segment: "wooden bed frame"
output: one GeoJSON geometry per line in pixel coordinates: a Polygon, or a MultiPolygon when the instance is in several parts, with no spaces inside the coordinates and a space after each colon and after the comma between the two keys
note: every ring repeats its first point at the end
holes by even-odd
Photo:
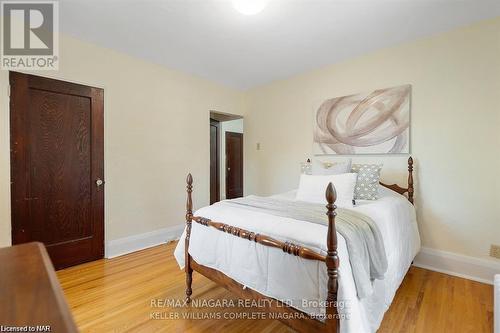
{"type": "MultiPolygon", "coordinates": [[[[198,216],[193,216],[192,192],[193,188],[193,180],[191,174],[187,175],[187,183],[186,226],[185,249],[186,301],[190,303],[192,292],[192,272],[196,271],[227,289],[241,298],[255,300],[267,300],[261,303],[266,305],[266,311],[275,313],[277,318],[291,328],[299,332],[320,332],[335,333],[339,332],[340,319],[337,309],[338,274],[339,260],[337,249],[337,239],[335,223],[336,209],[335,201],[336,197],[335,188],[331,182],[326,189],[326,214],[328,218],[327,245],[327,254],[324,256],[308,248],[289,242],[282,242],[271,237],[198,216]],[[327,269],[328,280],[327,285],[326,316],[324,321],[320,321],[279,301],[261,294],[240,284],[224,274],[216,270],[197,263],[189,254],[189,249],[192,221],[208,227],[211,227],[223,232],[258,243],[265,246],[281,249],[283,252],[309,260],[316,260],[325,262],[327,269]]],[[[396,184],[388,185],[380,182],[381,185],[401,194],[407,193],[408,200],[413,204],[414,189],[413,184],[413,159],[409,156],[408,163],[408,184],[406,188],[400,186],[396,184]]]]}

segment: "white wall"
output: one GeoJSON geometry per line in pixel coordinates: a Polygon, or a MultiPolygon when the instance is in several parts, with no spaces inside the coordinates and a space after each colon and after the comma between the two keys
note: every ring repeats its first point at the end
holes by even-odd
{"type": "Polygon", "coordinates": [[[237,120],[226,121],[220,123],[220,146],[221,150],[220,155],[221,160],[220,165],[220,197],[223,201],[226,197],[226,153],[225,146],[226,148],[225,137],[225,133],[227,132],[244,133],[244,119],[235,119],[237,120]]]}
{"type": "MultiPolygon", "coordinates": [[[[300,168],[299,163],[312,155],[312,129],[314,109],[324,99],[405,84],[412,84],[411,152],[416,162],[416,201],[419,225],[424,246],[477,257],[487,256],[490,243],[500,244],[500,128],[500,18],[387,49],[251,90],[248,94],[248,113],[245,117],[246,153],[246,184],[248,193],[269,194],[289,190],[297,186],[300,168]],[[256,150],[256,142],[261,142],[261,150],[256,150]]],[[[388,181],[397,181],[406,185],[406,155],[394,156],[373,156],[354,160],[381,161],[385,162],[383,178],[388,181]]]]}
{"type": "MultiPolygon", "coordinates": [[[[242,93],[201,79],[178,72],[65,36],[61,36],[60,68],[58,72],[38,72],[34,74],[101,87],[105,89],[105,176],[106,182],[105,205],[105,226],[107,242],[132,235],[140,234],[183,223],[185,211],[185,180],[187,172],[192,172],[194,179],[194,203],[197,208],[209,203],[209,109],[240,114],[244,112],[244,97],[242,93]]],[[[0,247],[11,244],[10,229],[9,116],[7,88],[8,84],[8,72],[0,70],[0,247]]]]}

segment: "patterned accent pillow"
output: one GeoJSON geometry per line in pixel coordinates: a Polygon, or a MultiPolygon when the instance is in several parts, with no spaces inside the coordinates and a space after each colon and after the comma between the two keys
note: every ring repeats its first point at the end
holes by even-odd
{"type": "Polygon", "coordinates": [[[343,162],[325,162],[318,160],[314,159],[312,163],[312,175],[334,175],[346,173],[351,173],[351,163],[352,163],[351,159],[343,162]]]}
{"type": "Polygon", "coordinates": [[[383,164],[352,164],[351,172],[359,173],[358,174],[356,185],[354,193],[354,200],[374,200],[378,199],[378,191],[380,178],[380,174],[383,164]]]}

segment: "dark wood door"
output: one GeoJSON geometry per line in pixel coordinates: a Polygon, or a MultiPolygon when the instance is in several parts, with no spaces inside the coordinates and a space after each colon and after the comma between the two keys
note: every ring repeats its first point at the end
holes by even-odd
{"type": "Polygon", "coordinates": [[[220,161],[220,155],[219,130],[220,126],[218,121],[211,119],[210,122],[210,204],[220,201],[220,171],[219,167],[220,161]]]}
{"type": "Polygon", "coordinates": [[[18,73],[10,72],[11,93],[10,104],[12,239],[13,244],[37,241],[44,243],[54,265],[57,269],[101,258],[104,254],[104,181],[103,122],[103,89],[18,73]]]}
{"type": "Polygon", "coordinates": [[[227,132],[225,133],[226,151],[226,198],[230,199],[244,196],[243,195],[243,133],[227,132]]]}

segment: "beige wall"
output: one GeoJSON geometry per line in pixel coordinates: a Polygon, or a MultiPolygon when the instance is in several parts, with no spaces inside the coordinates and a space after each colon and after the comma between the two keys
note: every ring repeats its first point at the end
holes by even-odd
{"type": "MultiPolygon", "coordinates": [[[[61,37],[60,70],[56,72],[39,72],[35,74],[101,87],[105,89],[105,170],[106,188],[105,211],[106,237],[107,241],[183,223],[185,204],[185,178],[188,171],[193,173],[195,186],[194,201],[197,207],[208,204],[209,198],[209,110],[240,114],[244,111],[242,93],[106,49],[82,42],[66,36],[61,37]]],[[[9,139],[8,100],[7,90],[8,74],[5,70],[0,73],[0,246],[10,245],[9,139]]]]}
{"type": "MultiPolygon", "coordinates": [[[[246,188],[249,193],[270,194],[295,188],[298,182],[299,162],[312,155],[312,126],[313,108],[324,99],[404,84],[413,84],[412,96],[411,151],[416,161],[416,193],[419,225],[424,246],[479,257],[487,254],[490,243],[500,244],[500,142],[500,18],[380,51],[355,59],[251,90],[248,94],[248,114],[245,118],[246,152],[246,188]],[[256,142],[261,142],[261,150],[256,150],[256,142]]],[[[362,159],[369,161],[383,161],[385,165],[383,179],[404,183],[407,156],[379,156],[362,159]]]]}
{"type": "MultiPolygon", "coordinates": [[[[191,170],[195,179],[195,203],[198,207],[209,203],[209,109],[245,115],[245,193],[269,194],[287,190],[297,187],[300,162],[312,155],[312,119],[315,105],[327,98],[409,83],[413,85],[411,144],[416,163],[416,195],[421,235],[425,246],[479,257],[486,254],[490,243],[500,244],[500,178],[495,174],[500,168],[500,18],[458,30],[381,51],[242,93],[190,76],[67,37],[62,36],[60,72],[36,74],[103,87],[105,93],[106,241],[113,240],[183,223],[185,176],[191,170]],[[256,150],[256,142],[261,142],[261,150],[256,150]]],[[[8,100],[7,91],[8,73],[0,70],[0,246],[10,245],[9,141],[8,100]]],[[[405,182],[406,156],[379,156],[360,160],[383,160],[385,164],[383,177],[390,181],[405,182]]]]}

